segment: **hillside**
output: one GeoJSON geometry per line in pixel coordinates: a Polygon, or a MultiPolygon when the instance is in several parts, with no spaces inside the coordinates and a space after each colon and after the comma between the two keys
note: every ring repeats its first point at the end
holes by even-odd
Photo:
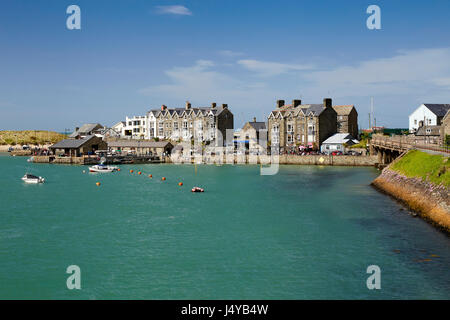
{"type": "Polygon", "coordinates": [[[46,144],[55,143],[67,137],[65,135],[57,132],[49,131],[42,131],[26,130],[24,131],[0,131],[0,145],[26,145],[24,144],[33,145],[42,145],[46,144]]]}

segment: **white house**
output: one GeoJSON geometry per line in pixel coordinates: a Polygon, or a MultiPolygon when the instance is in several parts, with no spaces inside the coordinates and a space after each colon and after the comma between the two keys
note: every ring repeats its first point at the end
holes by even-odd
{"type": "Polygon", "coordinates": [[[359,141],[355,139],[348,133],[337,133],[332,136],[328,138],[322,143],[321,148],[321,152],[328,153],[330,153],[334,151],[339,151],[344,152],[345,148],[344,144],[348,146],[350,146],[359,143],[359,141]]]}
{"type": "Polygon", "coordinates": [[[125,127],[125,121],[120,121],[111,127],[111,129],[115,132],[121,137],[125,135],[124,131],[125,127]]]}
{"type": "Polygon", "coordinates": [[[145,116],[134,116],[132,117],[126,117],[125,125],[123,129],[124,133],[124,136],[133,138],[134,139],[142,139],[146,138],[147,132],[147,117],[145,116]]]}
{"type": "Polygon", "coordinates": [[[447,112],[450,108],[450,104],[431,104],[425,103],[427,104],[421,104],[414,112],[410,114],[409,119],[409,130],[411,134],[417,131],[419,127],[426,126],[440,126],[443,118],[447,112]]]}

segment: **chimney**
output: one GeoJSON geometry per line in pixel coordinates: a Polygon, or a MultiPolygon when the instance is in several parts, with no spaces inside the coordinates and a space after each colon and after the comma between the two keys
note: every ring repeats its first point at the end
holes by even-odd
{"type": "Polygon", "coordinates": [[[76,127],[75,130],[76,133],[79,129],[79,127],[76,127]]]}
{"type": "Polygon", "coordinates": [[[332,99],[330,98],[324,98],[323,100],[323,104],[325,108],[331,108],[332,106],[332,99]]]}
{"type": "Polygon", "coordinates": [[[216,107],[216,103],[214,102],[211,103],[211,108],[215,108],[216,107]]]}
{"type": "Polygon", "coordinates": [[[228,105],[226,104],[222,104],[222,108],[225,109],[229,108],[228,107],[228,105]]]}
{"type": "Polygon", "coordinates": [[[282,108],[280,107],[284,106],[285,102],[284,100],[277,100],[276,104],[277,108],[282,108]]]}
{"type": "Polygon", "coordinates": [[[161,109],[163,111],[167,109],[167,106],[163,105],[162,104],[161,109]]]}
{"type": "Polygon", "coordinates": [[[187,110],[191,108],[191,103],[188,101],[186,101],[185,108],[187,110]]]}
{"type": "Polygon", "coordinates": [[[256,122],[256,117],[254,117],[253,120],[253,122],[256,122]]]}
{"type": "Polygon", "coordinates": [[[301,105],[301,100],[297,100],[295,99],[293,100],[292,101],[292,105],[293,107],[297,107],[297,106],[301,105]]]}

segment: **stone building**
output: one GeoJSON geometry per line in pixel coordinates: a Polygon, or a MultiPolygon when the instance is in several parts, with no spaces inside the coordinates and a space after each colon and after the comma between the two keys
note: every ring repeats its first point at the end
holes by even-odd
{"type": "Polygon", "coordinates": [[[100,138],[94,135],[90,135],[80,139],[65,139],[58,142],[51,146],[50,145],[50,150],[52,150],[55,155],[63,155],[75,157],[80,157],[80,156],[93,154],[97,151],[107,149],[107,143],[100,138]]]}
{"type": "Polygon", "coordinates": [[[272,151],[277,146],[282,150],[288,151],[290,150],[294,151],[297,147],[301,147],[319,149],[320,145],[329,137],[337,132],[337,114],[332,105],[332,99],[328,98],[323,100],[323,104],[301,104],[301,100],[293,100],[291,105],[285,105],[284,100],[278,100],[276,109],[271,112],[268,118],[268,138],[272,151]]]}
{"type": "Polygon", "coordinates": [[[446,143],[446,137],[449,136],[450,136],[450,109],[446,114],[442,120],[441,129],[441,134],[440,132],[441,138],[441,142],[444,146],[446,143]]]}
{"type": "Polygon", "coordinates": [[[197,143],[202,143],[217,146],[224,146],[231,142],[234,122],[233,116],[226,103],[219,106],[213,102],[210,107],[201,107],[193,108],[190,102],[187,101],[184,108],[168,108],[164,105],[159,109],[150,110],[147,114],[147,133],[146,138],[151,139],[155,138],[166,139],[179,142],[196,140],[197,143]],[[231,136],[227,142],[226,129],[230,130],[231,136]]]}
{"type": "Polygon", "coordinates": [[[164,154],[170,154],[173,146],[170,142],[166,141],[159,141],[137,140],[111,140],[107,142],[108,146],[108,150],[112,152],[121,153],[134,153],[138,155],[156,155],[161,156],[164,154]]]}
{"type": "Polygon", "coordinates": [[[251,154],[267,154],[267,128],[265,122],[257,122],[255,117],[252,121],[245,123],[241,130],[237,133],[234,134],[239,135],[235,137],[237,144],[237,149],[243,149],[251,154]]]}
{"type": "Polygon", "coordinates": [[[358,136],[358,114],[354,105],[336,105],[332,107],[337,112],[337,133],[349,133],[352,137],[357,138],[358,136]]]}

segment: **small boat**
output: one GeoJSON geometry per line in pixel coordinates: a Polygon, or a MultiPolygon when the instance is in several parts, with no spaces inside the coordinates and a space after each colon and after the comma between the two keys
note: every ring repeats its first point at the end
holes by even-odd
{"type": "Polygon", "coordinates": [[[34,184],[40,183],[44,183],[45,179],[41,177],[35,176],[30,174],[26,174],[21,178],[24,182],[29,183],[36,183],[34,184]]]}
{"type": "Polygon", "coordinates": [[[204,189],[199,187],[193,187],[191,190],[191,192],[204,192],[204,189]]]}
{"type": "Polygon", "coordinates": [[[110,172],[117,171],[119,167],[107,166],[103,164],[98,164],[100,165],[96,165],[89,167],[89,171],[92,172],[110,172]]]}

